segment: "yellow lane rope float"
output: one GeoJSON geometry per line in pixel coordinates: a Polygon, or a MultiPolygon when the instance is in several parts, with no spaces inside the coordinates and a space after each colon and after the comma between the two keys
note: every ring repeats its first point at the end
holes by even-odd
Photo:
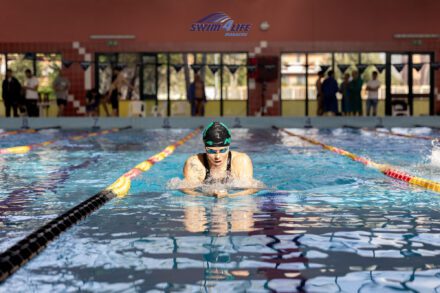
{"type": "Polygon", "coordinates": [[[350,158],[351,159],[378,170],[387,176],[396,179],[436,192],[440,193],[440,183],[430,180],[419,177],[417,177],[402,171],[394,169],[392,166],[385,164],[379,164],[372,161],[368,159],[361,157],[342,149],[322,143],[313,139],[297,134],[291,132],[285,129],[273,127],[282,131],[291,136],[297,137],[312,144],[321,146],[322,148],[350,158]]]}
{"type": "Polygon", "coordinates": [[[6,136],[20,134],[31,133],[35,133],[38,131],[34,129],[26,129],[24,130],[16,130],[10,131],[0,132],[0,137],[6,136]]]}
{"type": "MultiPolygon", "coordinates": [[[[49,140],[51,141],[47,141],[40,143],[30,145],[22,146],[18,146],[0,149],[0,154],[23,154],[29,152],[34,149],[37,148],[42,147],[53,144],[60,140],[49,140]]],[[[68,137],[67,139],[75,140],[79,140],[84,139],[90,137],[94,137],[100,135],[105,135],[105,134],[117,132],[127,128],[113,128],[113,129],[98,131],[100,132],[93,132],[82,135],[77,135],[68,137]]]]}
{"type": "Polygon", "coordinates": [[[148,171],[153,165],[171,155],[177,147],[183,144],[187,141],[192,138],[200,132],[201,128],[198,128],[189,134],[185,137],[173,144],[167,147],[162,151],[156,154],[144,161],[140,163],[119,178],[112,184],[108,186],[105,190],[111,191],[118,197],[123,197],[128,194],[131,184],[131,180],[139,175],[144,172],[148,171]]]}
{"type": "Polygon", "coordinates": [[[143,172],[147,171],[155,164],[173,153],[176,148],[195,136],[201,131],[201,127],[190,133],[182,139],[167,147],[162,151],[145,160],[123,175],[111,185],[52,220],[36,230],[26,237],[0,254],[0,281],[1,283],[40,252],[53,240],[62,233],[101,207],[106,203],[116,197],[123,197],[129,192],[131,180],[143,172]]]}

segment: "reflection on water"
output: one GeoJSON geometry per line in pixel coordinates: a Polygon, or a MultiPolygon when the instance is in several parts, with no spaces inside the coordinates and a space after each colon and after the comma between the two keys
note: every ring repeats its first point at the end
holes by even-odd
{"type": "MultiPolygon", "coordinates": [[[[380,173],[347,159],[270,130],[233,130],[234,148],[248,152],[254,163],[256,177],[269,187],[252,196],[233,198],[192,197],[175,190],[167,190],[166,186],[171,178],[181,177],[183,163],[187,157],[202,146],[200,140],[190,141],[139,179],[132,182],[132,191],[127,197],[114,200],[51,244],[48,248],[0,287],[11,292],[64,292],[77,291],[112,292],[373,292],[438,292],[440,288],[440,198],[435,194],[386,177],[380,173]]],[[[45,201],[16,198],[21,210],[9,209],[2,217],[2,247],[15,242],[36,226],[90,195],[131,166],[180,136],[182,132],[157,131],[147,137],[152,141],[148,155],[139,151],[147,139],[142,134],[126,152],[117,143],[132,141],[132,136],[109,136],[104,140],[83,145],[74,144],[69,147],[71,151],[60,155],[60,162],[66,157],[76,160],[74,166],[84,161],[88,153],[77,153],[77,149],[98,146],[104,162],[93,163],[93,173],[85,173],[86,169],[69,171],[65,187],[60,185],[50,193],[41,191],[36,194],[45,201]],[[114,153],[115,149],[123,153],[124,160],[114,153]],[[93,179],[102,184],[92,188],[93,179]]],[[[428,160],[432,147],[430,142],[344,130],[332,131],[304,130],[304,134],[377,161],[395,164],[405,170],[416,170],[419,175],[435,178],[439,174],[428,160]]],[[[46,172],[37,172],[43,163],[54,170],[68,168],[63,164],[50,165],[46,161],[31,165],[33,172],[20,172],[24,157],[17,162],[7,159],[0,168],[2,204],[9,205],[17,187],[26,174],[35,187],[44,186],[39,179],[51,180],[46,172]]]]}
{"type": "Polygon", "coordinates": [[[274,194],[263,193],[241,202],[230,201],[226,207],[223,202],[212,202],[210,211],[187,198],[184,216],[184,226],[187,232],[209,235],[210,242],[202,245],[207,249],[203,255],[206,262],[203,285],[211,289],[221,289],[221,280],[227,280],[237,285],[239,289],[263,288],[280,291],[343,292],[387,290],[422,291],[440,286],[440,234],[429,232],[440,231],[440,212],[431,210],[428,214],[416,210],[402,210],[401,207],[384,206],[379,210],[374,207],[360,205],[359,209],[349,205],[336,206],[327,202],[332,202],[331,196],[325,201],[320,200],[321,196],[314,194],[274,194]],[[285,198],[291,200],[293,196],[297,196],[297,202],[286,202],[285,198]],[[234,212],[239,215],[243,217],[233,217],[234,212]]]}
{"type": "Polygon", "coordinates": [[[254,230],[254,220],[253,216],[255,209],[255,202],[249,197],[244,197],[240,199],[241,206],[228,206],[228,199],[222,199],[218,200],[208,208],[201,204],[200,202],[188,200],[189,205],[185,205],[184,210],[184,225],[186,230],[190,232],[207,232],[219,235],[220,236],[225,235],[231,232],[246,232],[254,230]]]}

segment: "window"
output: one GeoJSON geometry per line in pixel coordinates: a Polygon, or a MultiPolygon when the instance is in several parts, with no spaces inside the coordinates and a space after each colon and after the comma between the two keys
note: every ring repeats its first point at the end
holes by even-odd
{"type": "Polygon", "coordinates": [[[247,62],[247,55],[243,53],[233,53],[229,54],[223,54],[223,99],[228,100],[247,100],[247,70],[246,66],[247,62]]]}
{"type": "Polygon", "coordinates": [[[281,57],[281,82],[282,96],[283,100],[299,100],[305,99],[306,95],[306,54],[296,53],[290,54],[283,54],[281,57]]]}
{"type": "MultiPolygon", "coordinates": [[[[170,100],[186,100],[187,96],[186,83],[186,77],[189,72],[187,66],[184,66],[184,54],[178,53],[169,53],[170,63],[170,100]]],[[[188,80],[189,83],[189,77],[188,80]]]]}
{"type": "Polygon", "coordinates": [[[13,71],[14,76],[18,79],[21,84],[23,84],[26,78],[25,77],[25,70],[30,69],[34,74],[34,64],[32,59],[26,58],[25,59],[25,54],[7,54],[7,67],[13,71]]]}
{"type": "Polygon", "coordinates": [[[55,97],[52,85],[53,85],[53,82],[58,75],[58,73],[62,66],[61,61],[61,54],[52,54],[36,53],[36,66],[37,70],[35,75],[39,78],[39,85],[38,89],[40,93],[47,94],[51,98],[55,99],[55,97]]]}
{"type": "Polygon", "coordinates": [[[343,80],[343,78],[345,74],[349,74],[351,77],[353,71],[359,71],[357,67],[359,63],[359,54],[357,53],[336,53],[334,54],[335,64],[335,69],[334,67],[335,74],[335,78],[339,85],[343,80]]]}
{"type": "Polygon", "coordinates": [[[408,94],[409,90],[408,89],[408,55],[394,54],[391,57],[391,94],[408,94]]]}
{"type": "Polygon", "coordinates": [[[121,100],[140,100],[139,89],[139,83],[140,61],[140,55],[131,53],[122,53],[118,55],[118,64],[122,69],[121,73],[126,81],[126,85],[121,86],[120,90],[121,94],[121,100]]]}
{"type": "Polygon", "coordinates": [[[430,55],[426,54],[415,54],[412,56],[413,70],[413,94],[423,94],[427,96],[429,95],[430,91],[430,55]]]}
{"type": "Polygon", "coordinates": [[[103,95],[108,94],[112,81],[112,66],[115,66],[117,63],[117,58],[116,54],[102,54],[98,55],[98,68],[99,92],[103,95]]]}
{"type": "Polygon", "coordinates": [[[157,69],[158,75],[158,83],[159,85],[158,90],[158,94],[157,96],[158,100],[164,100],[166,101],[168,97],[167,88],[167,67],[168,63],[167,54],[165,53],[161,53],[157,55],[159,65],[157,69]]]}
{"type": "Polygon", "coordinates": [[[142,56],[143,70],[143,99],[148,98],[155,98],[157,93],[157,85],[156,70],[157,56],[154,54],[150,55],[146,55],[142,56]]]}
{"type": "MultiPolygon", "coordinates": [[[[201,73],[205,84],[205,91],[207,100],[220,100],[221,78],[221,72],[220,68],[221,62],[221,54],[217,53],[206,53],[206,66],[201,73]],[[218,66],[218,70],[214,74],[209,67],[209,65],[214,66],[218,66]]],[[[228,70],[224,68],[223,70],[228,70]]]]}

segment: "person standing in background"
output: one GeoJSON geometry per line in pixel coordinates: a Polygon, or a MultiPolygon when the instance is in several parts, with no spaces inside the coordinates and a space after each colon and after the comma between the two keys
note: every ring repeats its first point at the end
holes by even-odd
{"type": "Polygon", "coordinates": [[[86,110],[87,116],[98,116],[98,108],[100,104],[101,96],[98,89],[97,88],[93,88],[93,89],[87,91],[86,94],[86,110]]]}
{"type": "Polygon", "coordinates": [[[351,108],[349,97],[349,80],[350,76],[347,72],[346,74],[345,72],[343,82],[340,84],[339,91],[342,95],[341,106],[342,110],[341,111],[344,116],[350,116],[352,111],[351,108]]]}
{"type": "Polygon", "coordinates": [[[134,89],[126,79],[123,72],[122,71],[122,67],[117,66],[113,70],[112,77],[112,81],[108,94],[107,102],[108,100],[112,107],[112,116],[114,117],[118,117],[119,115],[119,100],[121,99],[122,95],[122,87],[126,87],[130,90],[134,89]]]}
{"type": "Polygon", "coordinates": [[[362,116],[362,100],[361,93],[363,82],[361,78],[360,79],[359,74],[357,71],[353,71],[352,74],[353,79],[352,80],[349,84],[349,96],[351,108],[351,109],[356,117],[356,115],[362,116]]]}
{"type": "Polygon", "coordinates": [[[68,91],[70,87],[70,83],[68,79],[63,76],[61,69],[60,68],[58,76],[55,79],[53,83],[53,88],[55,92],[56,98],[57,100],[58,112],[57,116],[60,117],[65,115],[64,111],[67,104],[68,96],[68,91]]]}
{"type": "Polygon", "coordinates": [[[13,111],[13,117],[18,117],[18,113],[17,109],[18,107],[18,103],[20,99],[21,91],[21,85],[19,81],[14,77],[11,69],[6,70],[6,76],[2,84],[2,96],[5,108],[6,117],[11,117],[11,107],[13,111]]]}
{"type": "Polygon", "coordinates": [[[189,101],[191,104],[191,112],[192,116],[204,116],[206,99],[205,88],[204,82],[202,80],[200,76],[201,75],[195,74],[194,78],[194,82],[190,84],[188,97],[189,101]]]}
{"type": "Polygon", "coordinates": [[[29,117],[38,117],[39,115],[39,111],[37,103],[38,103],[39,95],[37,90],[38,88],[39,82],[37,78],[32,74],[31,70],[27,69],[26,69],[25,73],[26,77],[26,80],[24,84],[25,94],[27,112],[29,117]]]}
{"type": "Polygon", "coordinates": [[[367,108],[367,116],[370,116],[371,108],[372,110],[372,115],[375,116],[377,115],[378,95],[379,96],[380,81],[377,79],[378,75],[377,71],[372,72],[372,80],[368,81],[366,89],[368,91],[368,95],[366,104],[367,108]]]}
{"type": "Polygon", "coordinates": [[[328,76],[322,84],[323,107],[323,111],[325,114],[332,115],[337,115],[338,111],[338,104],[336,95],[339,89],[338,86],[337,82],[334,77],[334,72],[335,71],[332,70],[328,71],[328,76]]]}
{"type": "Polygon", "coordinates": [[[324,70],[323,72],[322,70],[318,72],[318,78],[315,84],[317,96],[317,114],[318,116],[322,116],[324,112],[323,105],[322,83],[322,79],[324,75],[324,70]]]}

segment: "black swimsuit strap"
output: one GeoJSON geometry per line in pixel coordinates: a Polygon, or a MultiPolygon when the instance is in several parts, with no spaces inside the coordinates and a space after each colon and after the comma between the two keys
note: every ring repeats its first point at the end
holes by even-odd
{"type": "Polygon", "coordinates": [[[231,170],[231,155],[232,157],[231,152],[230,150],[228,154],[227,168],[227,172],[230,172],[231,170]]]}
{"type": "MultiPolygon", "coordinates": [[[[203,155],[203,163],[206,171],[205,174],[205,180],[206,180],[211,177],[210,173],[210,169],[207,155],[205,152],[203,155]]],[[[227,166],[227,170],[226,168],[227,173],[230,173],[231,169],[231,159],[232,155],[230,150],[228,154],[227,166]]]]}

